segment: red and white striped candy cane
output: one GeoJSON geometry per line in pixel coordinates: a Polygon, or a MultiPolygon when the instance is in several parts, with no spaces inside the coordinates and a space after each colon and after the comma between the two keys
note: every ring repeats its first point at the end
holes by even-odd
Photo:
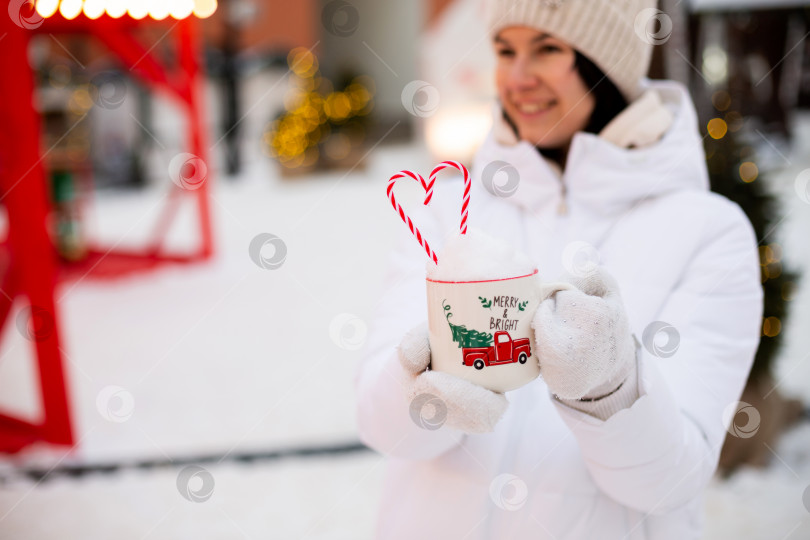
{"type": "Polygon", "coordinates": [[[433,187],[437,173],[448,167],[454,167],[463,173],[464,181],[464,189],[461,213],[460,234],[467,234],[467,223],[469,202],[471,186],[471,179],[470,174],[466,167],[457,161],[448,160],[443,162],[436,166],[430,174],[428,185],[432,196],[433,187]]]}
{"type": "Polygon", "coordinates": [[[393,190],[394,185],[398,179],[408,177],[418,181],[426,191],[426,197],[424,203],[426,206],[430,201],[433,194],[433,182],[427,183],[423,177],[417,173],[407,170],[403,170],[389,178],[387,189],[387,194],[395,210],[406,224],[419,243],[425,250],[428,256],[434,263],[438,264],[437,257],[424,238],[419,230],[405,213],[402,207],[396,201],[393,190]]]}

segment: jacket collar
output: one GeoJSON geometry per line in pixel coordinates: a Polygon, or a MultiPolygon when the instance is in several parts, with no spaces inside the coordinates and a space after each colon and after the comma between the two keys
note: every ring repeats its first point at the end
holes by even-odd
{"type": "Polygon", "coordinates": [[[681,84],[671,81],[646,81],[643,94],[611,122],[599,136],[582,132],[575,134],[570,148],[565,171],[561,171],[556,164],[547,160],[527,141],[519,141],[503,119],[500,107],[495,107],[493,128],[474,159],[473,175],[480,179],[486,168],[494,162],[504,162],[516,168],[521,177],[517,190],[506,200],[532,212],[544,210],[548,205],[559,205],[564,195],[571,204],[580,204],[599,214],[611,214],[622,211],[642,200],[673,191],[688,189],[708,190],[708,181],[703,148],[694,107],[687,91],[681,84]]]}

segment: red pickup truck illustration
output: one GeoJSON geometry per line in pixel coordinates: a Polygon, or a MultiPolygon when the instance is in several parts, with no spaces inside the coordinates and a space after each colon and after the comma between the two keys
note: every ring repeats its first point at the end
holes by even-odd
{"type": "Polygon", "coordinates": [[[472,366],[479,370],[487,366],[506,364],[517,362],[524,364],[531,355],[530,343],[528,338],[524,338],[513,340],[507,331],[500,331],[495,333],[494,338],[494,345],[487,347],[478,347],[462,348],[463,363],[467,366],[472,366]]]}

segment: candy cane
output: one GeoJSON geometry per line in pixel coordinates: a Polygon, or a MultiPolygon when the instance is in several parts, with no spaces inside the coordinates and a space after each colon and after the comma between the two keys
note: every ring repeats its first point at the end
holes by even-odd
{"type": "Polygon", "coordinates": [[[467,234],[467,226],[468,210],[471,186],[471,179],[470,174],[466,167],[457,161],[452,161],[448,160],[443,162],[436,166],[430,174],[428,186],[430,190],[431,196],[437,173],[448,167],[454,167],[463,173],[464,179],[464,187],[463,200],[461,212],[460,234],[467,234]]]}
{"type": "Polygon", "coordinates": [[[424,238],[419,230],[405,213],[402,207],[396,202],[393,190],[394,185],[398,179],[408,177],[420,182],[426,193],[426,197],[424,203],[426,206],[430,201],[433,194],[433,180],[428,184],[422,176],[409,170],[403,170],[389,178],[387,189],[387,194],[395,210],[406,224],[419,243],[425,250],[429,258],[431,258],[438,265],[437,257],[424,238]]]}

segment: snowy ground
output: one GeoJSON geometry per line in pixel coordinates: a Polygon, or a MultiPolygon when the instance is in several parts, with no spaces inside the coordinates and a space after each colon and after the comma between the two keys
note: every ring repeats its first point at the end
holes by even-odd
{"type": "MultiPolygon", "coordinates": [[[[213,185],[212,199],[218,255],[210,264],[161,270],[115,282],[79,281],[57,291],[78,444],[73,451],[39,448],[0,461],[0,539],[80,538],[84,539],[271,538],[371,538],[384,462],[377,454],[362,451],[328,456],[291,456],[247,462],[232,459],[234,455],[356,442],[352,380],[367,322],[381,296],[380,274],[387,248],[386,237],[399,223],[383,195],[384,179],[399,168],[427,169],[429,160],[419,147],[381,147],[371,153],[364,168],[285,182],[268,160],[254,159],[238,182],[220,180],[213,185]],[[251,240],[262,232],[281,237],[288,250],[283,266],[275,270],[260,269],[247,253],[251,240]],[[114,472],[92,472],[76,478],[61,474],[40,483],[21,474],[21,468],[116,464],[125,465],[114,472]],[[214,492],[204,504],[194,504],[181,496],[177,480],[192,457],[200,455],[205,471],[189,479],[191,496],[214,492]],[[136,467],[140,461],[155,461],[155,467],[136,467]]],[[[810,484],[810,424],[805,424],[782,439],[767,470],[743,470],[728,480],[713,482],[708,494],[706,539],[783,540],[810,537],[810,494],[803,495],[810,484]]],[[[102,237],[125,246],[145,236],[163,191],[158,188],[141,194],[106,193],[96,200],[94,216],[102,237]]],[[[810,205],[798,199],[794,187],[798,172],[810,168],[810,155],[797,151],[785,156],[787,167],[770,181],[785,203],[782,242],[795,267],[810,269],[810,249],[803,231],[810,230],[810,205]]],[[[810,287],[804,286],[796,299],[778,375],[781,391],[810,400],[810,334],[810,287]]],[[[0,356],[0,407],[36,419],[37,402],[31,391],[33,377],[25,339],[7,327],[0,356]]],[[[805,119],[796,148],[810,148],[810,119],[805,119]]],[[[174,241],[181,243],[189,229],[180,227],[174,241]]]]}

